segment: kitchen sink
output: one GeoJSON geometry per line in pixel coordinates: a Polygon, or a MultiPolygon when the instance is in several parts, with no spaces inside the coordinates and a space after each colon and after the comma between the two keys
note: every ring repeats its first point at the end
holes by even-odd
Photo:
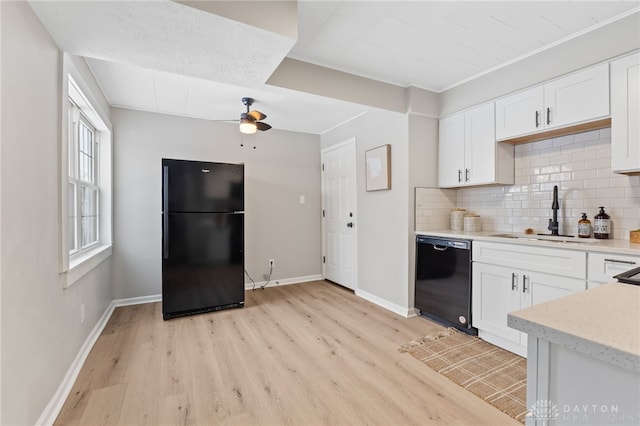
{"type": "Polygon", "coordinates": [[[581,238],[573,236],[557,236],[545,235],[529,234],[507,233],[503,233],[501,234],[493,234],[488,236],[495,237],[516,239],[529,240],[533,240],[548,241],[557,242],[580,243],[595,243],[599,240],[592,238],[581,238]]]}

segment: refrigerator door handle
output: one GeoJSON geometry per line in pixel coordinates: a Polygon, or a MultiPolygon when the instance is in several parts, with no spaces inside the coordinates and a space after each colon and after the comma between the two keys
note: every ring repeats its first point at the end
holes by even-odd
{"type": "Polygon", "coordinates": [[[164,166],[163,169],[163,259],[169,259],[169,220],[168,197],[168,177],[169,173],[168,166],[164,166]]]}

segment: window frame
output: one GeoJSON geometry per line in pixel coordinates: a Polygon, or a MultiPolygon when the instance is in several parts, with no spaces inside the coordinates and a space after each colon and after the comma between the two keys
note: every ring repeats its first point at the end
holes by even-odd
{"type": "Polygon", "coordinates": [[[74,223],[69,222],[69,226],[74,228],[74,244],[70,243],[69,254],[71,258],[79,256],[100,244],[100,196],[99,175],[100,171],[99,148],[99,133],[96,127],[74,101],[70,98],[70,128],[68,141],[69,149],[69,162],[68,173],[69,185],[73,185],[75,194],[69,194],[69,198],[74,200],[74,223]],[[88,244],[82,245],[84,233],[82,223],[82,188],[87,188],[95,193],[95,211],[96,215],[95,238],[88,244]],[[85,126],[92,133],[91,181],[83,180],[80,174],[80,125],[85,126]]]}
{"type": "MultiPolygon", "coordinates": [[[[59,144],[59,265],[60,282],[63,288],[69,287],[112,255],[112,250],[112,127],[107,113],[109,106],[105,99],[99,104],[89,87],[100,90],[88,70],[92,85],[88,85],[83,77],[88,73],[81,74],[69,55],[63,52],[62,68],[61,97],[62,123],[59,144]],[[94,151],[94,184],[97,191],[96,198],[97,230],[96,241],[81,249],[70,250],[71,211],[76,206],[76,214],[80,214],[79,205],[80,201],[79,196],[74,198],[74,191],[71,190],[70,167],[78,164],[71,156],[72,152],[69,141],[70,133],[75,132],[77,127],[73,125],[73,118],[86,120],[95,128],[93,145],[94,151]],[[75,113],[71,107],[70,99],[77,108],[75,113]]],[[[80,244],[78,228],[76,226],[74,239],[80,244]]],[[[75,195],[80,193],[80,187],[76,186],[75,195]]],[[[77,64],[83,68],[84,64],[77,64]]],[[[76,222],[81,222],[77,217],[76,222]]]]}

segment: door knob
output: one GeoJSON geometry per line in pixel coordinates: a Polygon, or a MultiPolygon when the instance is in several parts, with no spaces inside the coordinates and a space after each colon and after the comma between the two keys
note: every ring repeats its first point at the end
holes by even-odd
{"type": "Polygon", "coordinates": [[[347,222],[347,227],[352,228],[353,228],[354,225],[353,222],[349,222],[348,224],[347,222]]]}

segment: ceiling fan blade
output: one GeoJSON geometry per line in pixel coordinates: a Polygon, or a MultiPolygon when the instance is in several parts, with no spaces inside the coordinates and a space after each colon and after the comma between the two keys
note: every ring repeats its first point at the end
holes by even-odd
{"type": "Polygon", "coordinates": [[[254,111],[250,111],[248,114],[256,120],[262,120],[266,118],[267,116],[259,111],[253,110],[254,111]]]}
{"type": "Polygon", "coordinates": [[[268,130],[272,128],[269,124],[262,122],[257,122],[255,123],[258,130],[264,131],[268,130]]]}

